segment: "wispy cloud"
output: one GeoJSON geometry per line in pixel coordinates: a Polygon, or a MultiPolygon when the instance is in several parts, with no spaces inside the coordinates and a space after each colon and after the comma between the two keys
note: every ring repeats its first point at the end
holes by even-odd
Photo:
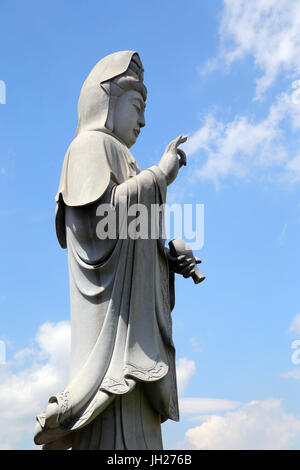
{"type": "Polygon", "coordinates": [[[180,409],[181,413],[194,415],[203,414],[214,413],[222,411],[231,410],[236,408],[242,404],[237,401],[221,399],[211,398],[187,397],[181,397],[180,400],[180,409]]]}
{"type": "Polygon", "coordinates": [[[287,225],[286,223],[284,224],[279,236],[279,244],[281,247],[284,243],[285,238],[287,229],[287,225]]]}
{"type": "Polygon", "coordinates": [[[203,348],[196,337],[191,337],[189,340],[192,346],[194,352],[199,353],[197,352],[202,352],[203,350],[203,348]]]}
{"type": "Polygon", "coordinates": [[[248,181],[254,177],[279,180],[290,183],[300,182],[300,153],[295,150],[297,139],[299,140],[300,118],[300,4],[298,0],[258,0],[254,2],[239,0],[224,0],[219,29],[220,46],[218,55],[209,59],[199,71],[206,74],[215,70],[229,71],[232,64],[247,57],[252,57],[257,75],[256,82],[255,101],[265,96],[265,91],[283,78],[290,80],[290,84],[284,93],[279,94],[270,105],[265,118],[258,118],[254,115],[236,115],[233,120],[225,122],[218,120],[214,112],[204,117],[201,128],[192,133],[185,147],[188,156],[194,154],[196,163],[194,170],[195,177],[213,181],[218,188],[221,180],[229,176],[248,181]],[[294,145],[290,143],[294,139],[294,145]]]}
{"type": "Polygon", "coordinates": [[[280,377],[283,378],[291,379],[300,380],[300,369],[295,369],[281,374],[280,377]]]}
{"type": "Polygon", "coordinates": [[[277,171],[276,178],[293,183],[300,180],[300,155],[290,155],[286,133],[286,125],[292,133],[300,130],[300,107],[294,94],[299,92],[291,86],[288,92],[281,93],[269,107],[266,118],[259,120],[252,116],[236,116],[233,121],[226,122],[218,121],[212,113],[206,116],[200,129],[191,134],[187,142],[183,147],[188,156],[193,156],[192,162],[195,178],[212,180],[218,186],[221,180],[227,176],[232,175],[240,179],[248,180],[261,173],[268,174],[266,170],[277,171]],[[202,167],[198,164],[204,160],[202,167]]]}
{"type": "Polygon", "coordinates": [[[300,38],[299,34],[300,22],[300,5],[298,0],[260,0],[246,2],[242,0],[224,0],[224,5],[219,32],[221,41],[220,51],[218,57],[209,59],[201,71],[207,73],[221,66],[228,66],[237,60],[241,60],[247,56],[252,56],[255,64],[261,75],[256,81],[256,91],[255,98],[259,99],[263,94],[274,82],[281,73],[288,74],[293,78],[300,73],[300,38]]]}

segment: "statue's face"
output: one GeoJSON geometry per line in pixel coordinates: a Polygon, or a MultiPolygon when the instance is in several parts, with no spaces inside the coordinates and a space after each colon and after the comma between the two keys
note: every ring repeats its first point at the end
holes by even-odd
{"type": "Polygon", "coordinates": [[[134,90],[130,90],[123,93],[118,99],[115,107],[114,116],[114,132],[125,144],[129,148],[135,143],[140,132],[140,128],[145,126],[145,119],[144,115],[145,107],[145,103],[141,94],[134,90]]]}

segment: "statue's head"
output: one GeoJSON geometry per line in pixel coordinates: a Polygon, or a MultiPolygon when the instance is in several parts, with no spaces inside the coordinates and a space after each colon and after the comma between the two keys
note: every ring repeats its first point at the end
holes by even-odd
{"type": "Polygon", "coordinates": [[[134,144],[140,132],[141,127],[145,126],[144,112],[147,93],[146,87],[143,83],[143,67],[138,54],[132,51],[122,51],[107,56],[99,62],[93,69],[85,81],[81,91],[78,106],[78,123],[77,134],[89,130],[100,130],[113,133],[130,148],[134,144]]]}

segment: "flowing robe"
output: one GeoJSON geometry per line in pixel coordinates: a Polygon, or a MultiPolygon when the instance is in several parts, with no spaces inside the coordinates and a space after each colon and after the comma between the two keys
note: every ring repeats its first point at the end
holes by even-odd
{"type": "Polygon", "coordinates": [[[47,419],[45,414],[39,416],[34,441],[48,448],[76,448],[153,449],[161,447],[160,422],[169,419],[178,420],[178,405],[175,366],[175,352],[172,340],[171,310],[173,301],[173,288],[162,238],[140,238],[122,237],[117,229],[117,238],[101,240],[97,235],[97,224],[103,220],[98,214],[102,203],[109,203],[115,210],[124,228],[131,224],[131,232],[138,232],[138,222],[121,212],[121,201],[129,208],[134,204],[142,204],[151,215],[151,205],[164,205],[166,196],[166,178],[157,165],[142,171],[127,147],[111,134],[99,131],[88,131],[77,137],[71,145],[64,163],[58,196],[58,209],[56,217],[58,238],[62,246],[68,248],[71,312],[71,358],[69,382],[65,390],[50,398],[49,403],[56,405],[56,414],[47,419]],[[114,435],[109,443],[107,433],[114,435]],[[87,156],[83,164],[83,152],[87,156]],[[142,428],[143,439],[139,436],[142,428]]]}

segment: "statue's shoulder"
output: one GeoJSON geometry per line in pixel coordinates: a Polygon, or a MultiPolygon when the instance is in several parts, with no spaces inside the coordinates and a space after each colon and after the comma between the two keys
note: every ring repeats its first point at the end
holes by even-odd
{"type": "Polygon", "coordinates": [[[95,153],[99,154],[102,151],[108,152],[116,150],[120,150],[124,145],[116,138],[114,136],[102,131],[85,131],[76,136],[70,145],[69,150],[71,154],[80,154],[81,152],[93,154],[95,153]]]}
{"type": "Polygon", "coordinates": [[[78,134],[73,140],[70,145],[69,149],[72,151],[72,150],[76,150],[84,147],[85,149],[86,150],[91,148],[91,149],[103,142],[107,141],[106,135],[102,132],[96,131],[86,131],[78,134]]]}
{"type": "Polygon", "coordinates": [[[55,199],[58,201],[61,194],[66,205],[71,206],[82,206],[95,201],[100,198],[108,186],[110,180],[110,176],[115,167],[111,164],[112,159],[105,143],[107,139],[103,133],[95,131],[85,131],[76,136],[70,145],[64,160],[58,192],[55,199]]]}

